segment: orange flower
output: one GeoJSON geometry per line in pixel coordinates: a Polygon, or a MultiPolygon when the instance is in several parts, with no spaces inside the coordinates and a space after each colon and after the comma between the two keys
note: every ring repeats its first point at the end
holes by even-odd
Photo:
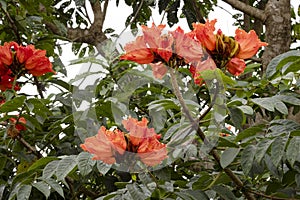
{"type": "Polygon", "coordinates": [[[138,152],[139,158],[140,156],[142,162],[149,166],[153,166],[161,163],[161,161],[167,158],[167,153],[166,144],[163,144],[158,141],[156,137],[152,137],[144,140],[143,141],[140,145],[137,152],[138,152]]]}
{"type": "Polygon", "coordinates": [[[195,63],[192,64],[190,68],[190,72],[191,72],[194,79],[195,84],[202,85],[204,82],[202,78],[201,77],[201,72],[207,70],[213,70],[217,68],[216,64],[210,56],[208,56],[206,60],[202,61],[199,61],[195,63]]]}
{"type": "Polygon", "coordinates": [[[128,60],[136,62],[140,64],[146,64],[150,63],[154,60],[154,56],[151,50],[147,47],[145,42],[144,40],[144,36],[138,36],[135,41],[130,43],[126,44],[124,48],[126,52],[127,53],[123,55],[119,58],[122,60],[128,60]]]}
{"type": "Polygon", "coordinates": [[[158,48],[152,50],[155,52],[163,59],[167,62],[168,62],[171,57],[173,53],[172,51],[173,37],[172,37],[168,35],[162,35],[164,36],[159,36],[161,37],[157,40],[158,44],[158,48]]]}
{"type": "Polygon", "coordinates": [[[215,49],[216,43],[216,39],[214,34],[215,28],[216,27],[214,27],[217,20],[216,19],[211,21],[208,20],[205,24],[199,23],[193,23],[193,26],[196,37],[203,45],[205,47],[209,50],[212,51],[215,49]]]}
{"type": "Polygon", "coordinates": [[[0,76],[5,75],[7,73],[8,69],[8,67],[6,67],[0,60],[0,76]]]}
{"type": "Polygon", "coordinates": [[[11,65],[13,60],[12,58],[11,45],[13,43],[9,43],[5,42],[3,46],[0,46],[0,62],[6,65],[11,65]]]}
{"type": "Polygon", "coordinates": [[[142,27],[145,40],[145,41],[149,46],[151,49],[155,49],[159,48],[159,44],[158,40],[160,39],[162,31],[165,27],[165,25],[160,25],[156,26],[153,22],[152,27],[150,27],[150,28],[144,25],[140,26],[142,27]]]}
{"type": "Polygon", "coordinates": [[[16,55],[19,62],[21,64],[27,61],[33,54],[35,50],[35,47],[33,45],[29,45],[27,46],[20,46],[16,51],[16,55]]]}
{"type": "Polygon", "coordinates": [[[116,155],[117,151],[120,154],[124,154],[124,153],[126,149],[126,141],[124,135],[124,133],[118,130],[112,131],[107,130],[103,125],[99,130],[97,135],[92,137],[87,138],[85,139],[85,143],[80,145],[80,146],[83,150],[88,152],[92,154],[94,154],[93,160],[101,160],[106,163],[109,164],[114,164],[116,161],[116,155]]]}
{"type": "Polygon", "coordinates": [[[175,50],[176,54],[184,59],[187,63],[195,61],[199,61],[202,57],[203,55],[203,51],[200,43],[192,38],[192,36],[190,33],[186,34],[184,34],[184,32],[179,26],[175,31],[171,32],[171,33],[175,39],[175,50]]]}
{"type": "Polygon", "coordinates": [[[156,134],[154,129],[152,128],[149,129],[147,126],[148,121],[145,117],[140,121],[131,117],[126,120],[121,121],[123,125],[129,132],[129,138],[130,144],[135,146],[137,147],[132,149],[137,149],[138,156],[140,157],[142,162],[149,166],[153,166],[158,164],[167,157],[167,152],[166,145],[159,142],[158,139],[160,139],[161,135],[156,134]]]}
{"type": "Polygon", "coordinates": [[[235,40],[239,43],[240,47],[239,53],[238,53],[236,57],[238,58],[245,59],[250,58],[255,55],[260,47],[265,46],[268,44],[260,41],[254,30],[250,30],[250,32],[248,33],[243,30],[239,29],[238,28],[235,32],[235,40]]]}
{"type": "Polygon", "coordinates": [[[26,60],[25,64],[25,68],[34,76],[41,76],[46,73],[51,72],[55,73],[52,68],[52,65],[50,61],[46,56],[46,51],[44,50],[35,50],[32,56],[31,56],[26,60]]]}
{"type": "Polygon", "coordinates": [[[227,65],[226,66],[227,70],[233,75],[235,76],[239,76],[242,72],[243,73],[246,67],[245,61],[243,59],[235,58],[237,57],[230,59],[227,65]]]}
{"type": "Polygon", "coordinates": [[[26,129],[27,128],[23,125],[26,124],[26,119],[24,117],[20,117],[18,120],[18,121],[17,123],[17,119],[12,117],[11,119],[10,117],[10,122],[15,125],[15,128],[19,131],[25,131],[26,129]]]}
{"type": "Polygon", "coordinates": [[[167,73],[168,69],[162,62],[157,62],[159,63],[150,63],[151,68],[152,66],[152,70],[154,77],[155,77],[159,79],[162,79],[166,73],[167,73]]]}

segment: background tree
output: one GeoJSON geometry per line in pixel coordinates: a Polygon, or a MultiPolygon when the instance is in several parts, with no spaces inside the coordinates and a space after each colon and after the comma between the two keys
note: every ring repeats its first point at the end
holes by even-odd
{"type": "MultiPolygon", "coordinates": [[[[123,113],[124,98],[130,99],[129,110],[138,117],[151,118],[153,112],[157,112],[155,119],[149,125],[161,130],[163,143],[174,142],[174,138],[185,132],[185,127],[179,123],[184,113],[180,108],[175,92],[153,80],[150,69],[146,67],[143,72],[134,71],[137,64],[117,59],[119,54],[114,47],[110,48],[109,41],[118,36],[111,28],[103,31],[109,4],[119,5],[121,1],[95,0],[86,1],[76,0],[52,1],[44,0],[8,0],[0,2],[1,46],[5,42],[14,41],[20,45],[33,44],[36,49],[46,50],[56,75],[49,73],[42,76],[22,75],[16,75],[15,82],[18,86],[30,88],[30,92],[12,87],[6,90],[2,89],[4,79],[1,73],[1,107],[0,184],[0,199],[108,199],[112,198],[137,199],[162,199],[166,198],[197,199],[217,198],[222,199],[299,199],[300,185],[299,156],[300,142],[299,107],[300,109],[299,78],[300,54],[298,49],[291,50],[291,44],[299,41],[300,25],[296,19],[300,14],[293,11],[289,0],[242,0],[223,0],[244,14],[233,16],[241,27],[247,31],[254,29],[262,40],[267,42],[268,46],[255,57],[247,60],[247,67],[242,75],[238,77],[220,73],[226,92],[226,111],[221,113],[225,119],[226,125],[222,131],[227,137],[220,137],[218,144],[208,155],[203,155],[198,145],[202,143],[201,136],[184,148],[178,150],[173,163],[157,171],[140,173],[131,173],[119,171],[100,161],[91,161],[91,155],[80,148],[85,138],[96,134],[101,124],[109,128],[119,125],[113,112],[123,113]],[[61,44],[65,41],[72,42],[72,50],[78,57],[72,64],[100,65],[106,70],[97,72],[96,87],[92,84],[81,87],[94,72],[83,73],[69,82],[64,81],[67,71],[60,58],[63,50],[61,44]],[[138,80],[142,75],[149,84],[138,83],[142,86],[127,96],[115,87],[129,73],[128,80],[138,80]],[[93,102],[87,111],[73,109],[83,104],[83,100],[93,102]],[[52,95],[47,93],[51,85],[60,91],[52,95]],[[159,114],[157,108],[164,108],[167,114],[159,114]],[[162,124],[158,123],[166,117],[168,123],[162,124]],[[235,128],[234,133],[227,129],[229,125],[235,128]],[[98,52],[104,59],[98,60],[98,52]],[[31,88],[36,88],[36,92],[31,93],[31,88]]],[[[126,5],[132,7],[132,13],[127,16],[126,25],[133,31],[140,25],[151,22],[152,9],[158,9],[162,17],[166,17],[169,25],[175,28],[180,16],[185,18],[191,29],[194,22],[205,23],[208,15],[218,3],[213,0],[198,1],[164,0],[124,0],[126,5]]],[[[191,106],[198,105],[197,110],[207,110],[201,117],[201,127],[204,132],[208,130],[208,121],[212,118],[215,102],[206,95],[209,91],[207,87],[194,84],[193,80],[188,79],[189,84],[183,97],[192,101],[191,106]],[[196,92],[196,100],[190,99],[196,92]]],[[[191,77],[190,72],[186,69],[180,69],[184,77],[191,77]]],[[[119,88],[127,89],[125,84],[119,88]]]]}

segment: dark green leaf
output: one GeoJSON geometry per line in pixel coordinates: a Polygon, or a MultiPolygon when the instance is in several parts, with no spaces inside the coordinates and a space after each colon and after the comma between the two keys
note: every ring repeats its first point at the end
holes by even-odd
{"type": "Polygon", "coordinates": [[[300,137],[298,136],[293,137],[290,141],[290,143],[289,143],[286,151],[286,155],[287,159],[291,165],[292,166],[294,165],[295,161],[300,161],[300,153],[299,155],[300,149],[300,137]]]}
{"type": "Polygon", "coordinates": [[[252,99],[252,102],[260,106],[261,107],[266,109],[272,112],[276,111],[274,109],[274,103],[272,99],[273,98],[267,97],[264,98],[260,98],[252,99]]]}
{"type": "Polygon", "coordinates": [[[242,169],[245,175],[248,175],[251,170],[253,163],[256,152],[256,147],[254,145],[250,145],[246,147],[243,151],[241,157],[241,163],[242,169]]]}
{"type": "Polygon", "coordinates": [[[32,186],[39,190],[39,191],[45,195],[45,196],[47,200],[50,195],[50,191],[49,187],[50,187],[48,184],[43,181],[39,181],[39,182],[32,183],[32,186]]]}
{"type": "Polygon", "coordinates": [[[68,173],[72,171],[77,164],[77,162],[74,156],[68,156],[59,161],[55,174],[58,180],[64,180],[64,179],[68,174],[68,173]]]}
{"type": "Polygon", "coordinates": [[[44,179],[45,182],[50,185],[50,187],[54,189],[58,194],[64,198],[64,195],[63,190],[60,184],[55,181],[56,180],[49,178],[51,179],[44,179]]]}
{"type": "Polygon", "coordinates": [[[233,161],[238,154],[240,150],[239,148],[229,148],[225,150],[222,154],[220,159],[220,163],[222,168],[225,168],[233,162],[233,161]]]}
{"type": "Polygon", "coordinates": [[[239,108],[235,107],[230,107],[229,110],[231,119],[235,127],[239,128],[237,129],[242,129],[242,125],[244,124],[245,120],[245,116],[244,114],[239,108]]]}
{"type": "Polygon", "coordinates": [[[258,163],[262,162],[261,161],[264,157],[266,153],[273,141],[274,140],[270,140],[266,138],[266,139],[261,140],[257,145],[257,148],[255,156],[255,161],[258,163]]]}
{"type": "Polygon", "coordinates": [[[41,158],[33,163],[27,170],[28,171],[34,170],[45,166],[50,162],[54,160],[58,160],[58,158],[56,157],[45,157],[41,158]]]}
{"type": "Polygon", "coordinates": [[[280,163],[284,154],[284,152],[288,139],[288,134],[287,136],[277,137],[272,144],[271,151],[271,159],[276,168],[277,168],[280,163]]]}
{"type": "Polygon", "coordinates": [[[1,105],[0,110],[0,114],[2,111],[2,113],[14,111],[15,111],[19,110],[17,109],[23,106],[26,98],[25,96],[18,96],[13,99],[9,101],[7,101],[3,104],[1,105]]]}
{"type": "Polygon", "coordinates": [[[25,200],[29,199],[29,197],[31,192],[32,186],[30,185],[21,185],[21,186],[18,190],[17,195],[17,199],[20,200],[25,200]]]}
{"type": "Polygon", "coordinates": [[[237,199],[230,189],[227,187],[223,185],[216,185],[211,188],[218,193],[222,199],[227,200],[233,200],[237,199]]]}
{"type": "Polygon", "coordinates": [[[247,138],[254,136],[260,133],[264,132],[264,125],[259,125],[257,126],[253,126],[249,128],[244,130],[238,134],[236,138],[236,142],[240,141],[247,138]]]}
{"type": "Polygon", "coordinates": [[[81,152],[77,157],[78,164],[78,168],[80,172],[83,175],[81,176],[85,176],[87,175],[91,172],[94,165],[95,165],[96,161],[91,159],[93,157],[92,154],[91,154],[87,152],[81,152]]]}

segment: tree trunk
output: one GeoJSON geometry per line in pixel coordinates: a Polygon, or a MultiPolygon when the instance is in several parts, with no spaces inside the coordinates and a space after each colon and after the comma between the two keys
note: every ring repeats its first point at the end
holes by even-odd
{"type": "Polygon", "coordinates": [[[265,11],[266,19],[264,24],[266,29],[265,34],[265,41],[269,44],[265,49],[263,56],[262,55],[263,72],[265,72],[268,64],[272,58],[289,50],[291,41],[291,15],[290,8],[291,10],[290,0],[269,0],[265,7],[265,11]]]}

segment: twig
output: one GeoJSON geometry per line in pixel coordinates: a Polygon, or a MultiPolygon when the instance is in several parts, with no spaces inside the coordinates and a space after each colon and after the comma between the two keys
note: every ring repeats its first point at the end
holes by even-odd
{"type": "Polygon", "coordinates": [[[17,138],[16,139],[24,146],[35,155],[39,158],[42,158],[43,157],[41,153],[38,151],[32,146],[22,137],[19,135],[15,137],[17,138]]]}
{"type": "Polygon", "coordinates": [[[44,96],[42,92],[42,88],[39,81],[38,81],[37,77],[34,76],[34,82],[37,88],[39,94],[42,99],[44,99],[44,96]]]}

